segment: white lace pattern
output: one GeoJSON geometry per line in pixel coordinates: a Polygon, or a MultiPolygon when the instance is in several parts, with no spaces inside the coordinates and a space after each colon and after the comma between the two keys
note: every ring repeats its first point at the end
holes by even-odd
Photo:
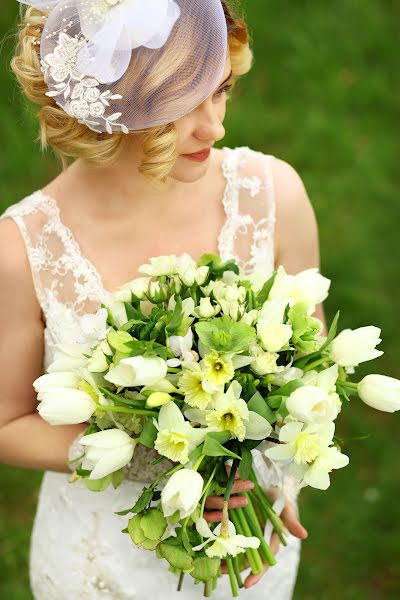
{"type": "MultiPolygon", "coordinates": [[[[71,485],[65,473],[46,472],[42,482],[32,535],[30,557],[30,576],[34,600],[129,600],[136,599],[163,600],[167,597],[179,600],[193,600],[204,597],[201,586],[195,586],[189,577],[185,578],[182,592],[176,592],[176,577],[153,554],[134,546],[121,531],[128,520],[113,513],[131,505],[143,486],[143,481],[127,480],[118,488],[96,494],[77,484],[71,485]]],[[[56,201],[38,191],[6,209],[1,218],[11,218],[18,226],[26,246],[37,296],[45,322],[45,345],[44,370],[52,360],[54,345],[74,339],[79,316],[86,312],[96,311],[107,292],[95,267],[82,253],[71,230],[63,224],[56,201]]],[[[226,220],[218,239],[219,252],[223,261],[234,257],[245,274],[258,271],[268,278],[274,267],[274,247],[275,202],[272,175],[272,157],[245,147],[224,148],[222,170],[227,182],[223,197],[226,220]]],[[[278,561],[258,584],[243,594],[248,600],[271,597],[275,600],[290,600],[296,579],[301,544],[299,539],[289,535],[286,546],[281,546],[277,556],[278,561]]],[[[213,596],[214,600],[225,600],[231,596],[228,578],[224,577],[213,596]]],[[[263,483],[268,486],[267,464],[259,452],[254,464],[263,483]]],[[[291,478],[285,478],[285,495],[297,505],[297,490],[291,478]]]]}

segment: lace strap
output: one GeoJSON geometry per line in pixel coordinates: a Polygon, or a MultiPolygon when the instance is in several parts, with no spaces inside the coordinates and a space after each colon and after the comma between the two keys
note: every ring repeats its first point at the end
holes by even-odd
{"type": "Polygon", "coordinates": [[[219,238],[219,248],[222,259],[235,258],[241,269],[246,274],[258,272],[266,277],[270,276],[274,268],[274,234],[276,214],[272,167],[273,156],[264,154],[246,147],[240,147],[233,149],[226,148],[227,154],[223,163],[223,171],[227,181],[223,202],[227,218],[219,238]]]}

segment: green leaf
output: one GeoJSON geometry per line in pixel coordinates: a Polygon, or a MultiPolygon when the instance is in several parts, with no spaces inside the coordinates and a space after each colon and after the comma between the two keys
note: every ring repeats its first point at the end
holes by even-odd
{"type": "Polygon", "coordinates": [[[241,479],[245,480],[249,479],[252,467],[252,455],[249,449],[244,446],[240,446],[242,459],[239,464],[238,469],[239,474],[241,479]]]}
{"type": "Polygon", "coordinates": [[[332,342],[336,335],[338,322],[340,315],[340,311],[337,311],[337,312],[334,318],[328,333],[328,335],[326,340],[319,350],[319,352],[321,352],[325,350],[330,344],[332,342]]]}
{"type": "Polygon", "coordinates": [[[157,546],[157,555],[166,559],[170,564],[172,566],[183,571],[188,572],[193,569],[193,559],[183,547],[171,543],[169,539],[164,541],[157,546]]]}
{"type": "Polygon", "coordinates": [[[262,288],[258,293],[256,298],[257,304],[258,306],[262,306],[264,303],[268,298],[276,277],[277,272],[275,272],[268,281],[264,284],[262,288]]]}
{"type": "Polygon", "coordinates": [[[212,437],[212,434],[206,434],[205,439],[203,446],[202,453],[207,456],[229,456],[235,458],[239,458],[241,457],[229,450],[220,444],[217,440],[212,437]]]}
{"type": "Polygon", "coordinates": [[[114,488],[115,489],[119,487],[124,479],[124,472],[122,468],[117,471],[113,472],[111,475],[112,477],[111,481],[114,488]]]}
{"type": "Polygon", "coordinates": [[[157,508],[152,508],[144,512],[144,513],[141,517],[140,525],[143,532],[146,538],[153,540],[160,540],[160,539],[164,533],[167,526],[167,522],[164,516],[161,511],[157,508]]]}
{"type": "Polygon", "coordinates": [[[182,299],[177,293],[175,296],[176,303],[171,319],[167,325],[166,330],[170,335],[174,333],[179,327],[182,321],[183,316],[182,307],[182,299]]]}
{"type": "Polygon", "coordinates": [[[207,581],[213,578],[218,576],[218,573],[221,561],[219,558],[215,557],[211,558],[207,556],[201,556],[193,560],[194,568],[190,573],[193,578],[198,579],[202,581],[207,581]]]}
{"type": "Polygon", "coordinates": [[[275,423],[277,419],[275,414],[273,410],[272,411],[267,402],[257,390],[247,404],[248,409],[255,412],[267,420],[271,425],[275,423]]]}
{"type": "Polygon", "coordinates": [[[185,549],[188,553],[189,555],[193,556],[194,552],[192,549],[192,545],[191,545],[186,527],[183,527],[182,530],[181,538],[183,545],[185,549]]]}
{"type": "Polygon", "coordinates": [[[144,487],[140,496],[132,508],[114,513],[120,515],[125,515],[129,513],[139,513],[146,509],[149,503],[152,501],[154,493],[153,489],[151,488],[144,487]]]}
{"type": "Polygon", "coordinates": [[[125,353],[129,353],[129,348],[126,344],[132,341],[132,336],[128,332],[124,331],[111,331],[107,336],[107,340],[110,346],[116,350],[125,353]]]}
{"type": "Polygon", "coordinates": [[[283,386],[277,389],[270,393],[268,399],[270,399],[274,396],[285,396],[287,397],[291,395],[294,391],[300,387],[304,386],[304,382],[300,379],[296,379],[289,382],[283,386]]]}
{"type": "Polygon", "coordinates": [[[152,418],[147,417],[145,422],[141,433],[137,440],[141,444],[149,448],[154,448],[154,443],[158,433],[158,431],[153,422],[152,418]]]}
{"type": "Polygon", "coordinates": [[[224,353],[241,352],[249,343],[255,335],[255,329],[243,322],[237,322],[226,315],[221,316],[223,317],[197,322],[194,327],[201,342],[208,348],[217,352],[224,353]]]}
{"type": "MultiPolygon", "coordinates": [[[[141,515],[136,515],[128,521],[128,532],[133,542],[137,545],[141,545],[144,540],[145,540],[145,536],[143,531],[141,527],[141,515]]],[[[116,513],[119,514],[121,513],[116,513]]]]}

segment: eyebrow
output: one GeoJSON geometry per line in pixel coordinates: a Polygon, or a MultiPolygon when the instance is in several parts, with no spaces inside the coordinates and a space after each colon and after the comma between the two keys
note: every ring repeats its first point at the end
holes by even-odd
{"type": "Polygon", "coordinates": [[[218,89],[224,85],[232,76],[233,75],[233,71],[231,70],[230,74],[228,76],[218,87],[218,89]]]}

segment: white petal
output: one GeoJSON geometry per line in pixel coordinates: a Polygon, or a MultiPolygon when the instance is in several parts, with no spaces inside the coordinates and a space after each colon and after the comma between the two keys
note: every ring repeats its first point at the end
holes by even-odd
{"type": "Polygon", "coordinates": [[[245,437],[246,439],[261,440],[269,436],[272,430],[272,426],[267,420],[257,413],[253,411],[248,411],[248,419],[245,423],[246,432],[245,437]]]}
{"type": "Polygon", "coordinates": [[[206,520],[202,517],[201,517],[196,521],[195,525],[198,532],[202,537],[205,537],[215,539],[216,536],[214,535],[209,526],[206,520]]]}
{"type": "Polygon", "coordinates": [[[128,464],[132,458],[134,451],[134,445],[132,444],[111,450],[106,452],[101,460],[97,464],[95,468],[90,474],[89,479],[99,479],[122,468],[128,464]]]}
{"type": "Polygon", "coordinates": [[[292,459],[296,453],[296,449],[294,444],[290,443],[284,443],[268,449],[264,451],[264,455],[270,458],[277,460],[283,460],[292,459]]]}
{"type": "Polygon", "coordinates": [[[175,431],[178,426],[183,424],[184,420],[183,416],[179,408],[175,403],[176,402],[171,401],[161,407],[158,418],[158,424],[160,430],[164,430],[175,431]]]}
{"type": "Polygon", "coordinates": [[[81,438],[80,443],[83,445],[89,445],[101,448],[113,448],[128,444],[133,441],[131,437],[125,432],[119,429],[115,428],[116,429],[109,429],[102,431],[86,435],[81,438]]]}

